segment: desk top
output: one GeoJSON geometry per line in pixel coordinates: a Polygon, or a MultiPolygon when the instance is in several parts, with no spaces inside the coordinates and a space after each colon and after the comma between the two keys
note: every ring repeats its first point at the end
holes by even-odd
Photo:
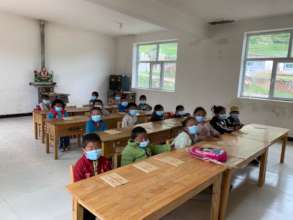
{"type": "Polygon", "coordinates": [[[189,198],[200,192],[207,183],[212,183],[215,177],[222,173],[226,167],[202,161],[193,158],[184,150],[177,150],[179,151],[168,152],[143,160],[159,168],[147,174],[131,165],[125,166],[95,177],[90,178],[67,186],[68,190],[73,194],[84,207],[92,212],[100,219],[106,220],[127,219],[157,219],[170,210],[189,198]],[[128,180],[128,183],[114,188],[103,181],[100,177],[114,172],[128,180]],[[179,159],[185,162],[177,167],[162,162],[155,158],[161,158],[169,156],[179,159]]]}
{"type": "Polygon", "coordinates": [[[126,128],[112,129],[112,130],[120,132],[118,133],[112,134],[107,131],[102,132],[98,132],[102,142],[113,141],[130,137],[132,129],[135,127],[139,127],[137,126],[143,127],[146,129],[148,134],[156,133],[156,132],[169,130],[173,128],[180,127],[182,126],[182,119],[175,118],[173,119],[167,119],[162,121],[156,122],[150,122],[138,124],[134,126],[126,128]]]}

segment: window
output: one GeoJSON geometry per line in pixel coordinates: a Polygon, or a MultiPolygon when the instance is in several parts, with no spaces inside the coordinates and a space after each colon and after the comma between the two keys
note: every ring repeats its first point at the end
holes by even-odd
{"type": "Polygon", "coordinates": [[[167,42],[162,42],[142,44],[137,44],[135,47],[136,60],[135,61],[133,77],[133,87],[143,89],[150,89],[168,91],[175,91],[176,68],[177,54],[177,42],[173,41],[169,41],[167,42]]]}
{"type": "Polygon", "coordinates": [[[290,30],[257,33],[246,33],[244,44],[245,48],[242,64],[242,68],[239,86],[239,97],[258,98],[276,100],[289,100],[293,101],[293,50],[292,45],[293,33],[293,29],[288,29],[290,30]]]}

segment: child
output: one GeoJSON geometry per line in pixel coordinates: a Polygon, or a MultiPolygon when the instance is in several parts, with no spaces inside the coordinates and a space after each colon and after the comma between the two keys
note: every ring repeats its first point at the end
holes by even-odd
{"type": "Polygon", "coordinates": [[[182,124],[183,126],[183,130],[174,140],[172,144],[177,149],[188,147],[196,143],[199,139],[198,137],[199,129],[197,125],[197,121],[193,117],[189,117],[185,119],[182,124]]]}
{"type": "Polygon", "coordinates": [[[98,131],[104,131],[108,129],[106,124],[102,119],[102,112],[100,108],[95,107],[91,109],[90,113],[90,117],[86,124],[86,134],[90,133],[94,133],[98,131]]]}
{"type": "Polygon", "coordinates": [[[124,166],[133,163],[140,160],[146,159],[147,157],[171,150],[171,146],[169,145],[151,145],[148,139],[146,130],[142,127],[137,127],[132,130],[130,141],[129,139],[127,146],[124,149],[122,153],[121,163],[123,167],[124,166]]]}
{"type": "MultiPolygon", "coordinates": [[[[65,118],[63,117],[68,117],[68,113],[65,110],[65,104],[62,100],[58,99],[55,99],[52,104],[51,109],[48,113],[47,116],[48,120],[61,120],[65,118]]],[[[68,150],[69,149],[70,141],[69,137],[61,137],[60,139],[59,150],[60,148],[63,152],[68,150]]]]}
{"type": "Polygon", "coordinates": [[[139,101],[138,110],[145,111],[151,111],[152,109],[152,107],[148,104],[146,103],[147,99],[145,95],[141,95],[139,99],[139,101]]]}
{"type": "Polygon", "coordinates": [[[213,128],[209,123],[206,123],[206,114],[207,114],[206,110],[202,107],[198,107],[194,110],[193,115],[196,120],[198,124],[199,132],[199,138],[200,140],[204,140],[209,139],[214,137],[218,138],[220,135],[220,133],[213,128]]]}
{"type": "Polygon", "coordinates": [[[94,102],[94,106],[92,107],[97,107],[101,109],[102,113],[103,117],[104,116],[110,115],[110,112],[104,108],[104,106],[102,100],[98,100],[94,102]]]}
{"type": "Polygon", "coordinates": [[[89,100],[90,105],[95,105],[93,104],[100,99],[98,99],[99,97],[99,93],[97,91],[93,91],[91,95],[91,97],[90,102],[89,100]]]}
{"type": "Polygon", "coordinates": [[[50,99],[48,95],[43,95],[42,97],[42,101],[39,105],[40,109],[43,111],[47,112],[49,111],[51,107],[51,103],[50,99]]]}
{"type": "Polygon", "coordinates": [[[164,118],[164,110],[163,106],[159,104],[160,105],[156,105],[154,108],[154,110],[152,114],[151,120],[152,122],[164,120],[165,116],[164,118]]]}
{"type": "Polygon", "coordinates": [[[119,102],[118,108],[119,112],[125,112],[126,109],[128,105],[128,101],[127,101],[126,97],[122,97],[121,102],[120,104],[119,102]]]}
{"type": "Polygon", "coordinates": [[[124,128],[128,127],[133,126],[137,123],[138,119],[137,116],[138,112],[137,109],[137,105],[134,103],[129,103],[126,109],[127,114],[123,117],[122,122],[122,128],[124,128]]]}
{"type": "Polygon", "coordinates": [[[190,114],[185,112],[184,110],[185,110],[183,105],[179,105],[177,106],[176,107],[175,114],[175,118],[189,117],[190,115],[190,114]]]}
{"type": "MultiPolygon", "coordinates": [[[[78,160],[74,167],[73,171],[74,181],[75,182],[92,177],[98,174],[106,172],[110,170],[111,170],[111,165],[110,161],[106,158],[100,155],[102,154],[100,147],[100,139],[98,135],[94,133],[90,133],[92,134],[86,134],[83,138],[83,150],[82,148],[83,153],[82,157],[78,160]]],[[[84,212],[83,217],[84,220],[94,220],[97,218],[87,210],[85,208],[84,212]]]]}
{"type": "Polygon", "coordinates": [[[235,129],[233,130],[238,130],[242,128],[243,126],[244,125],[240,122],[239,113],[240,113],[239,110],[238,106],[232,106],[230,110],[230,115],[227,120],[228,122],[228,126],[232,127],[233,128],[235,129]]]}
{"type": "Polygon", "coordinates": [[[221,134],[227,133],[231,133],[235,130],[233,128],[229,127],[226,114],[226,110],[225,107],[221,106],[213,106],[212,109],[214,116],[210,122],[211,126],[221,134]]]}

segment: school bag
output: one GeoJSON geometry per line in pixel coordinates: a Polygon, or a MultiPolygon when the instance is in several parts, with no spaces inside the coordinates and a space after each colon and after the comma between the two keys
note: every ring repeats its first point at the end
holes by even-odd
{"type": "Polygon", "coordinates": [[[191,155],[203,160],[207,160],[218,163],[223,163],[227,161],[227,152],[223,149],[215,146],[209,145],[201,146],[195,145],[191,147],[188,150],[191,155]]]}

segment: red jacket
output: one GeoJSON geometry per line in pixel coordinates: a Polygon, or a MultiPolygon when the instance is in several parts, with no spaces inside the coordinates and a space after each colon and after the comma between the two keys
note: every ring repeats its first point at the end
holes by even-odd
{"type": "MultiPolygon", "coordinates": [[[[77,162],[74,167],[73,172],[74,178],[74,182],[76,182],[90,177],[95,176],[94,165],[94,161],[88,160],[84,154],[77,162]]],[[[111,164],[109,160],[105,157],[101,156],[98,160],[97,164],[96,165],[96,170],[97,174],[99,174],[111,170],[111,164]]]]}

